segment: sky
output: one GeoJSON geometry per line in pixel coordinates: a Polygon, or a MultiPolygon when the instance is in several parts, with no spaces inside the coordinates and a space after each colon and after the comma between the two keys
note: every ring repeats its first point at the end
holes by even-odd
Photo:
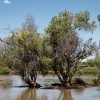
{"type": "Polygon", "coordinates": [[[100,27],[97,20],[97,15],[100,14],[100,0],[0,0],[0,38],[4,38],[10,35],[10,33],[6,32],[3,29],[8,27],[9,25],[12,30],[17,28],[21,28],[22,23],[25,22],[25,16],[30,13],[32,14],[35,20],[35,22],[38,28],[38,32],[42,34],[44,34],[44,28],[48,27],[48,25],[50,22],[53,16],[58,16],[59,13],[65,10],[72,11],[70,12],[76,13],[81,11],[85,11],[87,10],[89,11],[91,16],[91,20],[95,20],[97,22],[98,28],[96,29],[95,30],[93,34],[90,33],[80,32],[80,36],[84,39],[93,38],[93,42],[94,41],[98,42],[100,39],[100,27]]]}

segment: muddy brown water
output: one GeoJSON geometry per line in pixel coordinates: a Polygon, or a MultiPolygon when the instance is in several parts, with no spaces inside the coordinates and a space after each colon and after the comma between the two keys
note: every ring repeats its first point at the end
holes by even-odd
{"type": "MultiPolygon", "coordinates": [[[[25,86],[26,84],[22,81],[20,77],[15,75],[16,76],[9,76],[3,75],[5,76],[0,76],[0,80],[4,80],[2,81],[0,81],[0,100],[100,100],[100,87],[94,87],[82,89],[30,89],[27,87],[14,87],[17,86],[25,86]]],[[[37,82],[38,82],[42,85],[48,86],[52,83],[57,82],[59,82],[56,76],[45,76],[47,77],[38,76],[37,82]]],[[[88,81],[91,79],[91,76],[84,76],[83,78],[88,81]]]]}

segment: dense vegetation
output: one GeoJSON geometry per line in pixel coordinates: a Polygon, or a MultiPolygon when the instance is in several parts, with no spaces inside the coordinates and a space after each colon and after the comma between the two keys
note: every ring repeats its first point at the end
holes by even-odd
{"type": "MultiPolygon", "coordinates": [[[[40,86],[36,83],[37,75],[40,74],[44,75],[48,74],[48,71],[53,70],[56,75],[63,86],[71,85],[71,80],[74,75],[79,72],[79,70],[86,66],[93,67],[98,67],[99,69],[99,49],[96,44],[97,43],[93,43],[91,38],[84,42],[81,38],[78,33],[80,31],[90,32],[93,33],[94,29],[97,27],[95,21],[90,21],[90,15],[88,11],[85,11],[74,14],[66,10],[62,12],[57,16],[53,17],[49,25],[45,30],[45,34],[42,36],[38,33],[36,25],[35,25],[33,17],[29,14],[26,17],[25,21],[22,25],[22,28],[20,29],[11,30],[9,27],[8,31],[12,33],[11,37],[8,37],[4,39],[0,39],[1,40],[0,49],[0,73],[4,71],[7,73],[9,72],[9,69],[14,71],[19,75],[20,75],[25,82],[30,86],[28,87],[40,86]],[[90,60],[92,61],[83,62],[83,60],[92,55],[95,55],[95,59],[90,60]]],[[[98,19],[99,21],[99,17],[98,15],[98,19]]]]}

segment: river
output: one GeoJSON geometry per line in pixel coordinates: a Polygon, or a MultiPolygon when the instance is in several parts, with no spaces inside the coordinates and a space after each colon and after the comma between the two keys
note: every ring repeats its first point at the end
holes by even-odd
{"type": "MultiPolygon", "coordinates": [[[[11,76],[7,75],[4,75],[0,76],[0,100],[100,100],[100,87],[94,87],[82,89],[30,89],[27,87],[14,87],[17,86],[22,86],[26,85],[21,79],[20,77],[15,75],[11,76]]],[[[55,82],[59,82],[56,76],[45,76],[47,77],[38,76],[37,82],[38,82],[43,85],[49,86],[50,84],[55,82]]],[[[85,77],[83,78],[89,78],[90,80],[89,76],[85,77]]]]}

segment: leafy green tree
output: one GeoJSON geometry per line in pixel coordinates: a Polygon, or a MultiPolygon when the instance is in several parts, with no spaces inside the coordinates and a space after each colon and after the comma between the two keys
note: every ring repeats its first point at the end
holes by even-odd
{"type": "Polygon", "coordinates": [[[40,72],[41,59],[40,52],[39,47],[40,49],[39,44],[40,44],[39,41],[39,35],[34,33],[34,34],[26,30],[21,30],[19,34],[18,34],[14,37],[13,38],[14,41],[12,42],[16,42],[14,44],[13,52],[15,56],[15,61],[16,59],[19,65],[16,68],[17,72],[18,70],[19,75],[21,75],[23,79],[24,79],[27,84],[29,84],[30,87],[34,87],[33,86],[32,82],[36,82],[37,74],[39,70],[40,72]]]}
{"type": "Polygon", "coordinates": [[[87,41],[85,43],[82,41],[77,33],[79,31],[83,30],[91,32],[96,28],[95,21],[90,22],[90,15],[88,11],[85,11],[74,14],[65,10],[64,12],[59,13],[59,15],[52,18],[52,19],[49,25],[46,30],[45,30],[48,35],[50,39],[50,43],[52,48],[52,61],[53,59],[52,67],[55,73],[58,77],[61,83],[65,86],[66,86],[67,82],[70,86],[71,84],[71,80],[73,76],[82,66],[79,65],[80,62],[87,57],[91,56],[93,52],[94,48],[94,44],[92,44],[92,40],[91,38],[87,41]]]}
{"type": "Polygon", "coordinates": [[[29,86],[30,87],[40,86],[36,83],[36,81],[38,72],[41,70],[44,70],[39,66],[42,65],[41,52],[41,39],[39,34],[37,33],[36,26],[33,19],[31,15],[27,15],[25,23],[23,25],[22,29],[18,29],[13,31],[9,29],[9,30],[12,34],[12,36],[10,37],[5,41],[2,40],[2,42],[6,43],[7,47],[7,49],[5,53],[4,54],[7,59],[8,62],[9,60],[13,62],[9,62],[14,66],[9,66],[10,64],[7,62],[9,69],[10,68],[16,70],[16,71],[29,86]],[[7,55],[9,54],[10,56],[7,55]]]}

